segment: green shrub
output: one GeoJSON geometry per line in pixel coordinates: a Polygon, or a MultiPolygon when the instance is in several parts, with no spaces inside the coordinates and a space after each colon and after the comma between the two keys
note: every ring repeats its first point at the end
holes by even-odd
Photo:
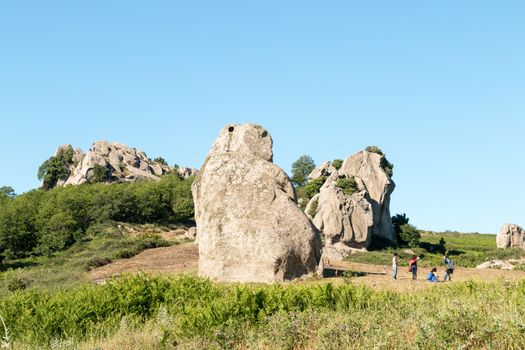
{"type": "Polygon", "coordinates": [[[17,277],[12,279],[8,282],[8,290],[12,292],[18,291],[26,289],[29,285],[29,281],[26,279],[17,277]]]}
{"type": "Polygon", "coordinates": [[[331,165],[337,170],[339,170],[342,166],[343,162],[344,161],[340,159],[336,159],[332,161],[331,165]]]}
{"type": "Polygon", "coordinates": [[[301,209],[304,210],[309,202],[315,195],[319,193],[320,189],[323,185],[327,178],[327,177],[322,176],[310,182],[303,186],[296,189],[298,197],[301,201],[300,200],[301,205],[301,209]]]}
{"type": "Polygon", "coordinates": [[[317,213],[318,206],[319,202],[317,198],[316,200],[313,201],[309,209],[308,214],[309,215],[313,218],[317,213]]]}
{"type": "Polygon", "coordinates": [[[421,236],[419,232],[415,226],[408,224],[403,224],[405,225],[401,225],[400,230],[401,228],[400,236],[403,242],[407,242],[408,246],[411,247],[418,247],[419,245],[420,240],[421,236]]]}
{"type": "Polygon", "coordinates": [[[339,178],[336,182],[337,187],[341,188],[346,195],[350,196],[355,193],[359,191],[359,190],[355,177],[348,178],[346,177],[342,177],[344,178],[339,178]]]}
{"type": "Polygon", "coordinates": [[[93,170],[93,174],[89,181],[92,183],[100,183],[104,182],[108,179],[109,175],[109,171],[106,167],[99,164],[94,164],[93,170]]]}
{"type": "Polygon", "coordinates": [[[86,270],[88,270],[88,271],[98,267],[104,266],[109,264],[113,262],[112,261],[110,258],[106,257],[94,257],[90,259],[86,265],[86,270]]]}
{"type": "Polygon", "coordinates": [[[378,154],[382,156],[384,156],[384,154],[380,148],[376,146],[367,146],[365,149],[365,151],[372,153],[374,153],[378,154]]]}

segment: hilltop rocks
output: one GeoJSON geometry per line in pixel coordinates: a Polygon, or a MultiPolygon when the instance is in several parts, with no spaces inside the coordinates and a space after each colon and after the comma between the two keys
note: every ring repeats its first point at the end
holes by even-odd
{"type": "Polygon", "coordinates": [[[514,224],[505,224],[501,229],[496,238],[498,248],[504,248],[502,249],[517,247],[525,249],[525,230],[519,226],[514,224]]]}
{"type": "Polygon", "coordinates": [[[341,260],[350,254],[353,250],[367,248],[374,239],[382,238],[391,241],[395,241],[395,234],[392,227],[389,208],[390,196],[396,186],[385,169],[386,160],[382,153],[362,151],[347,158],[338,171],[327,162],[310,174],[309,179],[315,179],[329,174],[318,194],[312,198],[306,207],[306,211],[319,231],[324,235],[325,243],[322,253],[330,259],[341,260]],[[344,186],[351,186],[345,190],[344,186]]]}
{"type": "Polygon", "coordinates": [[[75,149],[69,144],[58,147],[54,155],[50,160],[59,161],[63,170],[56,178],[55,182],[48,184],[47,188],[56,186],[73,185],[77,185],[88,182],[119,182],[139,180],[159,180],[161,175],[171,172],[176,172],[183,178],[196,175],[198,171],[192,168],[182,167],[170,168],[162,159],[155,161],[148,158],[144,152],[120,143],[104,141],[96,141],[85,155],[80,148],[75,149]]]}
{"type": "Polygon", "coordinates": [[[259,125],[229,125],[224,127],[216,140],[192,186],[199,243],[199,274],[219,281],[240,282],[261,282],[265,283],[288,280],[315,272],[320,259],[321,240],[318,233],[304,213],[298,208],[294,190],[290,180],[284,171],[272,163],[272,140],[268,132],[259,125]]]}
{"type": "Polygon", "coordinates": [[[65,185],[71,184],[76,185],[88,182],[95,176],[95,169],[97,165],[105,171],[104,177],[103,181],[118,181],[143,180],[141,179],[154,180],[158,180],[159,176],[169,171],[169,167],[163,164],[154,162],[148,158],[144,152],[116,142],[110,143],[106,141],[96,141],[88,151],[74,170],[71,175],[65,183],[65,185]]]}

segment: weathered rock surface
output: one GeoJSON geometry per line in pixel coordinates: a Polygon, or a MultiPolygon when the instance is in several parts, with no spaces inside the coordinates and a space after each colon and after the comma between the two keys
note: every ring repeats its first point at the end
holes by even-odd
{"type": "Polygon", "coordinates": [[[501,260],[492,260],[485,262],[475,267],[478,269],[486,269],[490,268],[506,270],[513,270],[514,266],[508,262],[501,260]]]}
{"type": "Polygon", "coordinates": [[[320,166],[315,168],[308,176],[308,180],[311,181],[315,180],[323,176],[328,176],[335,172],[336,171],[335,167],[332,166],[330,161],[324,161],[320,166]]]}
{"type": "Polygon", "coordinates": [[[329,175],[318,194],[311,199],[305,210],[315,225],[325,238],[325,244],[323,250],[323,255],[330,259],[341,260],[356,250],[367,249],[375,237],[379,237],[392,241],[396,240],[392,226],[389,208],[390,196],[395,186],[393,182],[383,168],[383,155],[366,151],[362,151],[346,159],[338,171],[326,162],[311,173],[309,177],[312,181],[319,177],[329,175]],[[346,194],[338,185],[338,180],[345,178],[354,180],[357,186],[355,194],[346,194]]]}
{"type": "Polygon", "coordinates": [[[342,189],[338,187],[336,181],[338,177],[336,173],[332,173],[332,175],[325,183],[318,194],[312,198],[305,211],[310,215],[314,214],[312,220],[317,229],[324,234],[325,242],[323,250],[323,255],[327,258],[333,260],[342,260],[347,256],[351,254],[352,250],[365,248],[369,246],[372,237],[373,217],[372,207],[368,197],[368,193],[364,190],[358,192],[351,195],[345,194],[342,189]]]}
{"type": "Polygon", "coordinates": [[[148,158],[144,152],[120,143],[104,141],[96,141],[88,151],[74,170],[71,175],[65,183],[65,185],[78,185],[89,181],[94,175],[94,169],[97,164],[106,170],[106,181],[122,181],[141,180],[145,179],[152,180],[158,180],[159,176],[169,171],[169,167],[163,164],[154,162],[148,158]]]}
{"type": "Polygon", "coordinates": [[[161,175],[174,171],[184,178],[191,176],[195,176],[198,172],[196,169],[184,167],[178,167],[174,169],[165,164],[151,160],[144,152],[120,143],[104,141],[96,141],[85,155],[80,148],[75,149],[70,145],[63,145],[57,148],[54,157],[59,155],[68,160],[67,169],[64,176],[57,181],[57,186],[70,185],[75,185],[90,182],[95,175],[95,169],[96,165],[101,166],[105,173],[103,182],[119,182],[139,180],[159,180],[161,175]]]}
{"type": "Polygon", "coordinates": [[[284,171],[272,163],[272,140],[268,132],[259,125],[228,125],[222,129],[193,184],[192,190],[194,199],[199,245],[199,274],[219,281],[242,282],[259,282],[268,283],[293,279],[316,271],[320,258],[321,241],[318,233],[304,213],[298,208],[294,189],[289,178],[284,171]]]}
{"type": "Polygon", "coordinates": [[[382,238],[391,241],[395,241],[395,233],[393,229],[390,211],[389,207],[390,203],[390,197],[395,188],[395,184],[383,167],[384,161],[384,156],[379,154],[365,151],[361,151],[348,158],[344,162],[338,174],[353,177],[358,181],[359,188],[367,191],[371,202],[374,218],[373,228],[372,232],[373,236],[382,238]]]}
{"type": "Polygon", "coordinates": [[[504,248],[502,249],[517,247],[525,249],[525,230],[519,226],[514,224],[505,224],[501,229],[496,238],[498,248],[504,248]]]}

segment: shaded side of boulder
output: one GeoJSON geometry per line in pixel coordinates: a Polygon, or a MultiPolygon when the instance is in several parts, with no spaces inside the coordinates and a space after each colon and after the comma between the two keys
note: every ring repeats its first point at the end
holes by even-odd
{"type": "Polygon", "coordinates": [[[320,259],[321,241],[318,233],[304,213],[298,208],[294,189],[290,180],[284,171],[272,163],[272,140],[268,132],[263,127],[255,125],[227,125],[220,133],[198,174],[192,186],[199,244],[199,275],[220,281],[237,282],[259,282],[268,283],[293,279],[316,271],[320,259]]]}

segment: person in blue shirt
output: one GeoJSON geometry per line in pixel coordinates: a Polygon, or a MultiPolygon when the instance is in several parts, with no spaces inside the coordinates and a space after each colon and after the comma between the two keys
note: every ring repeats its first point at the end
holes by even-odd
{"type": "Polygon", "coordinates": [[[434,267],[429,273],[427,277],[427,281],[432,282],[439,282],[439,279],[437,273],[437,268],[434,267]]]}
{"type": "Polygon", "coordinates": [[[444,255],[443,260],[444,264],[447,266],[446,271],[443,282],[447,282],[446,281],[448,277],[449,281],[452,281],[451,276],[454,272],[455,266],[454,267],[454,262],[446,255],[444,255]]]}

